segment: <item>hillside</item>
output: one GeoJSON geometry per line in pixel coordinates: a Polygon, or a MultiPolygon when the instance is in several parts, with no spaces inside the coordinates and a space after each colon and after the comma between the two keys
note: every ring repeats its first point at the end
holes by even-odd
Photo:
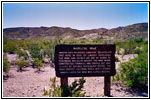
{"type": "Polygon", "coordinates": [[[13,39],[32,39],[44,37],[47,38],[58,38],[56,37],[67,39],[71,38],[84,39],[89,39],[100,38],[109,40],[114,39],[127,39],[140,37],[145,39],[145,41],[148,37],[148,23],[138,23],[140,24],[135,24],[123,27],[119,27],[110,29],[101,28],[97,29],[85,30],[80,30],[74,29],[67,27],[66,28],[54,26],[52,27],[25,27],[9,28],[3,29],[3,32],[4,38],[13,39]]]}

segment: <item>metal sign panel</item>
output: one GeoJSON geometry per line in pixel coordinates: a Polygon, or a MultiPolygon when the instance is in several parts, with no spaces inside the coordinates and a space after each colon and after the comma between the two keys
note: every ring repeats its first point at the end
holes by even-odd
{"type": "Polygon", "coordinates": [[[55,50],[55,64],[56,76],[59,77],[76,77],[93,76],[111,76],[115,75],[115,45],[56,45],[55,50]]]}

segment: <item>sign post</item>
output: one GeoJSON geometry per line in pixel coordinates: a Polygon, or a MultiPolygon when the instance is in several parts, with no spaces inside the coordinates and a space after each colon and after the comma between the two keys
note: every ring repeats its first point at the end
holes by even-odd
{"type": "MultiPolygon", "coordinates": [[[[61,77],[61,87],[65,87],[63,86],[68,87],[68,77],[61,77]]],[[[61,96],[64,97],[64,94],[62,92],[61,96]]]]}
{"type": "Polygon", "coordinates": [[[55,50],[55,67],[56,75],[57,77],[61,77],[61,86],[64,85],[68,86],[68,77],[80,77],[97,76],[104,76],[104,95],[106,96],[110,96],[110,92],[111,76],[115,75],[116,71],[115,70],[115,45],[56,45],[55,50]]]}
{"type": "Polygon", "coordinates": [[[61,86],[66,85],[64,86],[68,86],[68,77],[61,77],[61,86]]]}
{"type": "Polygon", "coordinates": [[[104,79],[104,95],[106,96],[110,96],[110,88],[111,80],[110,82],[111,78],[110,76],[105,76],[104,79]]]}

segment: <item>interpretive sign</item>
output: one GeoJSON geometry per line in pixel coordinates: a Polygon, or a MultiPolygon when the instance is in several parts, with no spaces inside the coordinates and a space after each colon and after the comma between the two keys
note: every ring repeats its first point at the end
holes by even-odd
{"type": "Polygon", "coordinates": [[[56,45],[55,50],[55,64],[56,76],[59,77],[76,77],[93,76],[111,76],[115,75],[115,45],[56,45]]]}

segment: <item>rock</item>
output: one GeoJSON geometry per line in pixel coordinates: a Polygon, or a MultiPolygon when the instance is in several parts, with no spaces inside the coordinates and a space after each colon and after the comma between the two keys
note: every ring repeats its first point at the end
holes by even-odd
{"type": "Polygon", "coordinates": [[[50,58],[46,58],[42,61],[47,64],[48,64],[50,60],[48,59],[50,58]]]}
{"type": "Polygon", "coordinates": [[[123,55],[125,50],[122,48],[121,47],[119,52],[121,55],[122,53],[123,55]]]}
{"type": "Polygon", "coordinates": [[[24,57],[21,56],[19,59],[22,61],[25,60],[24,57]]]}
{"type": "Polygon", "coordinates": [[[28,50],[25,50],[26,54],[27,52],[28,57],[32,57],[31,56],[28,50]]]}

